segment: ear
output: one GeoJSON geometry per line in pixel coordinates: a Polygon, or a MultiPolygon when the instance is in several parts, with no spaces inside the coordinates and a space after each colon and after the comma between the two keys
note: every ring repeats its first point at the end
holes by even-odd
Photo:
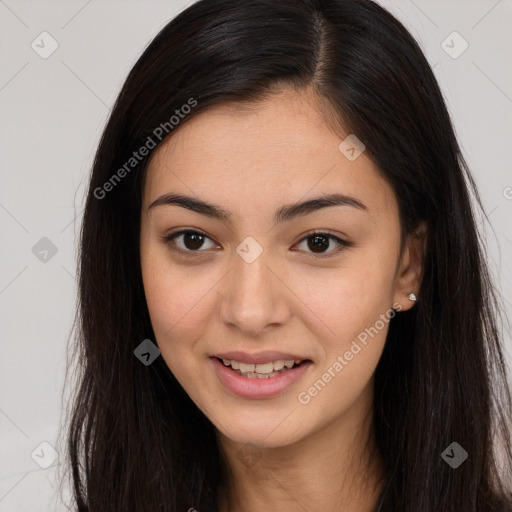
{"type": "Polygon", "coordinates": [[[413,307],[414,303],[408,297],[410,293],[414,293],[421,300],[420,289],[424,267],[424,259],[427,243],[427,237],[428,233],[426,223],[422,222],[414,232],[407,237],[396,275],[393,308],[398,311],[406,311],[413,307]]]}

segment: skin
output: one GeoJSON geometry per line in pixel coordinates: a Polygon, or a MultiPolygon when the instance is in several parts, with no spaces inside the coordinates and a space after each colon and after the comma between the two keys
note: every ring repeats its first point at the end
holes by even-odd
{"type": "Polygon", "coordinates": [[[393,307],[404,312],[415,304],[407,298],[410,292],[418,293],[421,280],[424,230],[409,238],[401,255],[398,204],[393,191],[364,152],[352,162],[337,147],[348,134],[334,133],[320,113],[311,90],[297,91],[286,89],[249,109],[233,104],[218,106],[186,122],[154,153],[147,172],[141,215],[140,251],[144,288],[157,343],[164,360],[188,394],[213,424],[230,469],[230,487],[219,505],[221,512],[275,510],[372,511],[383,484],[381,458],[374,448],[372,424],[373,374],[385,344],[388,322],[362,348],[307,404],[298,402],[298,393],[306,391],[348,350],[354,340],[393,307]],[[244,399],[231,394],[217,378],[209,355],[230,350],[247,351],[280,350],[308,357],[313,363],[304,376],[276,397],[261,399],[244,399]],[[366,211],[345,205],[328,207],[274,226],[272,216],[280,206],[335,192],[351,195],[366,205],[366,211]],[[147,208],[160,195],[174,191],[216,204],[232,213],[232,221],[217,220],[173,204],[147,208]],[[332,256],[317,259],[306,237],[311,230],[326,231],[353,244],[337,253],[338,243],[332,238],[323,252],[332,256]],[[248,235],[261,245],[263,253],[249,265],[235,250],[248,235]],[[202,246],[189,243],[183,235],[169,243],[162,240],[167,233],[191,227],[207,234],[202,246]],[[238,454],[242,448],[253,452],[255,461],[251,466],[238,454]],[[179,253],[179,249],[199,252],[199,258],[179,253]]]}

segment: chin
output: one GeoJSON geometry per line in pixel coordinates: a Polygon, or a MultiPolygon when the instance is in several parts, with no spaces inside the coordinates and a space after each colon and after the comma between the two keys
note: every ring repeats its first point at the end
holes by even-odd
{"type": "MultiPolygon", "coordinates": [[[[260,448],[277,448],[287,446],[295,443],[304,438],[303,426],[300,428],[287,420],[285,425],[283,421],[286,417],[286,414],[280,414],[275,416],[273,420],[257,421],[253,419],[243,420],[223,421],[223,428],[221,429],[217,426],[223,435],[235,443],[243,445],[250,445],[260,448]]],[[[291,418],[295,415],[291,414],[287,419],[291,418]]]]}

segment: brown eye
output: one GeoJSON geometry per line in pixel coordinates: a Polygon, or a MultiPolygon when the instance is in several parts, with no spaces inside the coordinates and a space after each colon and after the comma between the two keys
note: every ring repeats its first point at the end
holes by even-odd
{"type": "MultiPolygon", "coordinates": [[[[206,249],[221,248],[205,234],[196,230],[189,230],[182,230],[164,237],[164,241],[171,246],[172,249],[182,253],[187,253],[190,255],[197,255],[201,252],[206,252],[206,249]],[[208,240],[211,244],[208,248],[208,240]]],[[[341,239],[334,235],[324,232],[314,232],[303,238],[299,244],[307,241],[307,249],[303,249],[316,257],[328,257],[334,255],[343,249],[352,245],[351,243],[341,239]],[[338,245],[333,249],[329,250],[332,246],[332,240],[338,245]]]]}
{"type": "Polygon", "coordinates": [[[206,249],[218,247],[213,241],[203,233],[193,230],[184,230],[165,236],[165,241],[174,246],[179,250],[183,252],[204,252],[200,249],[205,249],[205,241],[209,239],[212,243],[211,247],[206,247],[206,249]]]}
{"type": "Polygon", "coordinates": [[[322,235],[314,235],[307,238],[308,242],[308,248],[315,252],[322,252],[329,247],[330,241],[329,237],[322,235]]]}
{"type": "Polygon", "coordinates": [[[306,252],[311,252],[315,256],[321,257],[325,256],[327,257],[337,253],[344,248],[350,246],[351,244],[331,234],[322,232],[316,232],[310,234],[302,239],[300,243],[307,241],[307,248],[306,252]],[[338,246],[333,250],[328,250],[332,245],[331,241],[334,241],[338,246]]]}

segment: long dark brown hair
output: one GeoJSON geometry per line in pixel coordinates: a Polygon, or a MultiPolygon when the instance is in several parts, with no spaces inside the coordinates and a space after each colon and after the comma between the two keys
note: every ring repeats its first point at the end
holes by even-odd
{"type": "Polygon", "coordinates": [[[145,338],[155,341],[142,284],[139,251],[140,216],[143,179],[152,151],[134,163],[132,154],[152,139],[157,148],[167,136],[210,107],[232,101],[248,104],[286,87],[312,87],[323,106],[326,121],[356,135],[396,194],[403,237],[424,221],[429,229],[418,304],[391,319],[386,344],[375,374],[374,427],[379,450],[384,460],[386,482],[378,512],[479,512],[512,510],[511,403],[502,346],[503,303],[492,283],[486,263],[485,246],[476,226],[482,203],[461,151],[438,83],[417,42],[397,19],[371,0],[203,0],[193,4],[166,25],[143,52],[126,79],[105,128],[94,161],[80,236],[79,257],[79,302],[69,366],[75,367],[72,401],[66,427],[66,461],[72,483],[74,508],[80,512],[181,511],[214,507],[227,475],[212,424],[188,397],[160,356],[148,367],[134,356],[134,350],[145,338]],[[455,441],[469,454],[467,460],[454,470],[440,455],[455,441]],[[190,104],[194,103],[173,127],[175,110],[190,104]]]}

